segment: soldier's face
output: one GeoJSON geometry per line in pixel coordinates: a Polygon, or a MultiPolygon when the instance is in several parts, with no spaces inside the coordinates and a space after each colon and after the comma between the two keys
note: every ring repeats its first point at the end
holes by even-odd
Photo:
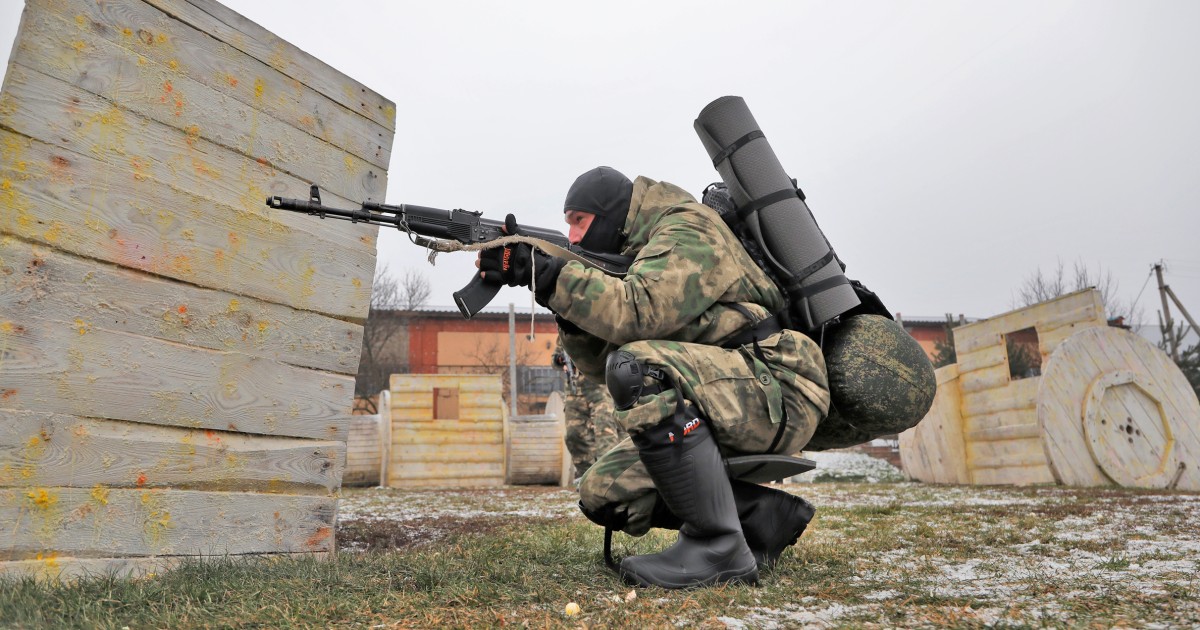
{"type": "Polygon", "coordinates": [[[594,214],[583,212],[576,210],[568,210],[565,214],[565,219],[569,226],[568,241],[573,244],[579,244],[583,238],[595,217],[594,214]]]}

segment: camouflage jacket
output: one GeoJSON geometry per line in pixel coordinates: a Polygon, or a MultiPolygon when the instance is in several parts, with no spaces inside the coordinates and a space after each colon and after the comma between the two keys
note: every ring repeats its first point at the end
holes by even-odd
{"type": "Polygon", "coordinates": [[[754,262],[715,211],[697,202],[693,196],[677,186],[640,177],[635,180],[630,211],[623,229],[628,236],[621,254],[635,257],[625,278],[615,278],[574,261],[564,265],[548,307],[586,332],[562,335],[564,346],[582,373],[603,380],[605,356],[622,344],[643,340],[667,340],[717,345],[749,325],[746,317],[728,305],[742,303],[759,320],[784,309],[784,295],[754,262]]]}

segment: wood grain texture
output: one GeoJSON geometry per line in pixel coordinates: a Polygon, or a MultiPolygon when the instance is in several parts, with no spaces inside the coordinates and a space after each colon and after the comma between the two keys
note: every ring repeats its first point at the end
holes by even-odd
{"type": "Polygon", "coordinates": [[[506,484],[558,484],[561,476],[565,425],[563,418],[553,415],[536,416],[517,416],[509,419],[509,432],[506,450],[506,484]]]}
{"type": "Polygon", "coordinates": [[[1120,485],[1159,488],[1200,489],[1200,473],[1194,463],[1200,455],[1200,404],[1185,377],[1165,354],[1140,337],[1126,331],[1108,328],[1089,328],[1070,337],[1053,353],[1044,373],[1038,399],[1038,418],[1046,435],[1044,449],[1056,479],[1068,485],[1106,485],[1114,482],[1120,485]]]}
{"type": "Polygon", "coordinates": [[[61,0],[30,0],[29,6],[61,17],[80,34],[104,39],[146,59],[163,73],[182,75],[314,136],[383,169],[388,169],[393,131],[350,110],[266,64],[226,44],[214,40],[210,35],[171,18],[158,9],[140,0],[110,0],[104,3],[68,2],[61,0]]]}
{"type": "MultiPolygon", "coordinates": [[[[271,195],[302,197],[308,193],[308,182],[284,172],[267,162],[249,158],[218,146],[200,135],[198,129],[180,134],[178,130],[129,112],[117,104],[21,65],[10,64],[0,99],[0,126],[45,143],[102,161],[115,173],[106,181],[121,186],[150,178],[212,201],[222,201],[248,214],[268,217],[264,197],[271,195]]],[[[375,228],[343,222],[331,222],[322,232],[328,239],[345,241],[348,248],[353,247],[353,241],[365,237],[374,238],[375,228]]],[[[310,218],[292,213],[271,212],[271,218],[288,226],[310,218]]],[[[351,208],[354,201],[326,190],[322,195],[327,204],[351,208]]]]}
{"type": "Polygon", "coordinates": [[[336,498],[317,496],[163,490],[94,489],[51,487],[0,488],[0,523],[12,524],[12,535],[0,540],[0,561],[27,560],[52,553],[64,556],[101,558],[106,557],[164,555],[210,555],[254,553],[333,552],[336,498]]]}
{"type": "Polygon", "coordinates": [[[387,485],[391,487],[408,487],[502,485],[505,481],[505,461],[506,431],[500,377],[488,375],[393,375],[390,381],[391,441],[388,446],[387,485]],[[458,389],[458,417],[451,419],[433,419],[434,389],[458,389]]]}
{"type": "Polygon", "coordinates": [[[74,21],[68,23],[44,12],[28,12],[14,48],[13,63],[54,78],[116,104],[127,111],[174,129],[178,142],[189,136],[205,138],[229,151],[239,153],[252,160],[266,162],[301,179],[316,183],[349,199],[383,201],[387,170],[343,151],[318,138],[168,68],[150,62],[144,56],[92,35],[89,29],[80,29],[74,21]]]}
{"type": "Polygon", "coordinates": [[[970,483],[970,478],[966,463],[966,456],[960,407],[961,399],[957,384],[958,366],[951,365],[936,369],[937,391],[934,403],[924,419],[914,427],[901,433],[899,437],[900,455],[906,474],[917,480],[934,483],[970,483]]]}
{"type": "Polygon", "coordinates": [[[308,311],[303,311],[224,291],[206,289],[71,255],[42,245],[0,235],[0,313],[12,320],[43,318],[100,323],[107,329],[209,349],[232,351],[299,366],[349,374],[356,372],[362,341],[362,326],[308,311]]]}
{"type": "Polygon", "coordinates": [[[0,342],[5,393],[3,407],[193,428],[345,441],[353,383],[353,378],[290,366],[243,354],[202,349],[106,330],[95,321],[0,320],[0,342]]]}
{"type": "Polygon", "coordinates": [[[324,241],[318,233],[324,222],[310,220],[294,228],[178,191],[152,180],[137,181],[135,176],[120,186],[108,179],[115,175],[104,163],[0,131],[0,144],[17,159],[0,164],[0,186],[9,181],[9,188],[0,191],[0,231],[76,254],[197,285],[348,319],[366,319],[374,268],[374,252],[345,249],[342,243],[324,241]]]}
{"type": "Polygon", "coordinates": [[[279,38],[265,28],[251,21],[213,0],[147,0],[152,4],[176,19],[192,26],[270,66],[337,102],[343,106],[378,123],[390,131],[395,129],[395,104],[364,85],[334,69],[291,43],[279,38]]]}
{"type": "Polygon", "coordinates": [[[1081,323],[1091,326],[1107,326],[1099,291],[1087,289],[1034,305],[961,326],[953,329],[956,350],[961,353],[970,353],[1003,342],[1001,335],[1032,327],[1041,332],[1081,323]]]}
{"type": "Polygon", "coordinates": [[[0,410],[0,486],[99,488],[98,493],[117,488],[164,488],[328,495],[338,490],[346,447],[342,442],[256,436],[220,431],[174,428],[32,411],[0,410]]]}

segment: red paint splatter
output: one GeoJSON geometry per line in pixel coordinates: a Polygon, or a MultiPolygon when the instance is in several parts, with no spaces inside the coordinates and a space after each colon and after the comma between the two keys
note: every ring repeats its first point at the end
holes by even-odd
{"type": "Polygon", "coordinates": [[[181,314],[186,314],[188,310],[186,305],[180,305],[178,308],[178,312],[181,314]]]}
{"type": "Polygon", "coordinates": [[[0,399],[6,400],[10,399],[16,395],[18,390],[14,389],[7,389],[0,392],[0,399]]]}
{"type": "Polygon", "coordinates": [[[216,441],[220,442],[220,437],[216,434],[214,430],[210,429],[205,430],[206,437],[210,440],[216,441]]]}
{"type": "Polygon", "coordinates": [[[172,84],[169,80],[164,82],[164,90],[168,93],[172,92],[173,90],[173,86],[172,84]]]}
{"type": "Polygon", "coordinates": [[[70,162],[65,158],[61,156],[52,156],[52,161],[55,166],[63,168],[70,166],[70,162]]]}
{"type": "Polygon", "coordinates": [[[137,487],[143,487],[147,482],[147,478],[145,472],[139,472],[136,482],[137,487]]]}
{"type": "Polygon", "coordinates": [[[308,548],[313,549],[323,546],[326,540],[330,538],[332,531],[330,527],[321,527],[309,537],[306,539],[305,544],[308,548]]]}

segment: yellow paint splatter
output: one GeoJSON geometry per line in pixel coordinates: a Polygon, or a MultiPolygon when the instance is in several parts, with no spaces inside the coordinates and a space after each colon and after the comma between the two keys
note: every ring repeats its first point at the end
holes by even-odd
{"type": "Polygon", "coordinates": [[[157,35],[157,42],[161,43],[165,43],[168,39],[166,35],[161,33],[157,35]]]}
{"type": "Polygon", "coordinates": [[[348,155],[344,155],[344,163],[347,171],[353,172],[355,168],[354,160],[348,155]]]}
{"type": "Polygon", "coordinates": [[[79,27],[83,27],[86,23],[86,17],[82,14],[76,14],[75,19],[76,22],[79,27]]]}
{"type": "Polygon", "coordinates": [[[44,510],[48,509],[57,503],[58,497],[45,489],[36,489],[27,493],[27,496],[32,504],[36,507],[44,510]]]}
{"type": "Polygon", "coordinates": [[[230,300],[228,307],[228,312],[232,313],[240,311],[240,302],[235,298],[230,300]]]}
{"type": "Polygon", "coordinates": [[[139,66],[143,66],[147,65],[148,61],[145,56],[139,55],[138,58],[138,64],[139,66]]]}
{"type": "Polygon", "coordinates": [[[100,505],[107,505],[108,503],[109,489],[99,484],[98,484],[92,489],[91,493],[92,499],[100,505]]]}
{"type": "Polygon", "coordinates": [[[91,325],[81,319],[77,318],[75,322],[79,335],[84,335],[91,331],[91,325]]]}
{"type": "Polygon", "coordinates": [[[48,568],[56,568],[60,566],[57,560],[58,556],[57,552],[50,552],[47,554],[40,552],[36,554],[36,559],[45,563],[48,568]]]}
{"type": "Polygon", "coordinates": [[[177,60],[173,59],[170,59],[167,64],[168,68],[174,71],[179,69],[179,64],[177,60]]]}
{"type": "Polygon", "coordinates": [[[51,225],[51,227],[43,233],[43,238],[50,243],[56,243],[61,239],[66,228],[62,222],[58,221],[54,221],[51,225]]]}
{"type": "Polygon", "coordinates": [[[190,228],[181,231],[181,235],[184,239],[195,241],[195,231],[190,228]]]}
{"type": "Polygon", "coordinates": [[[4,190],[7,191],[12,189],[12,181],[6,178],[0,181],[0,190],[4,190]]]}
{"type": "Polygon", "coordinates": [[[265,321],[258,321],[257,326],[260,334],[265,334],[269,327],[269,322],[265,321]]]}
{"type": "Polygon", "coordinates": [[[352,279],[352,285],[356,288],[361,288],[362,285],[362,281],[358,278],[356,277],[352,279]]]}
{"type": "Polygon", "coordinates": [[[5,333],[12,333],[15,329],[13,324],[9,320],[4,322],[0,322],[0,332],[5,333]]]}
{"type": "Polygon", "coordinates": [[[122,35],[126,37],[130,37],[134,34],[133,33],[131,29],[127,27],[126,27],[122,29],[122,35]]]}
{"type": "Polygon", "coordinates": [[[264,94],[265,88],[265,82],[260,78],[256,78],[255,83],[255,99],[261,100],[264,94]]]}
{"type": "Polygon", "coordinates": [[[41,440],[39,436],[35,435],[36,436],[32,436],[27,444],[27,448],[36,448],[40,443],[41,445],[41,440]]]}
{"type": "Polygon", "coordinates": [[[80,40],[75,40],[71,45],[78,53],[82,53],[87,47],[86,43],[80,40]]]}

